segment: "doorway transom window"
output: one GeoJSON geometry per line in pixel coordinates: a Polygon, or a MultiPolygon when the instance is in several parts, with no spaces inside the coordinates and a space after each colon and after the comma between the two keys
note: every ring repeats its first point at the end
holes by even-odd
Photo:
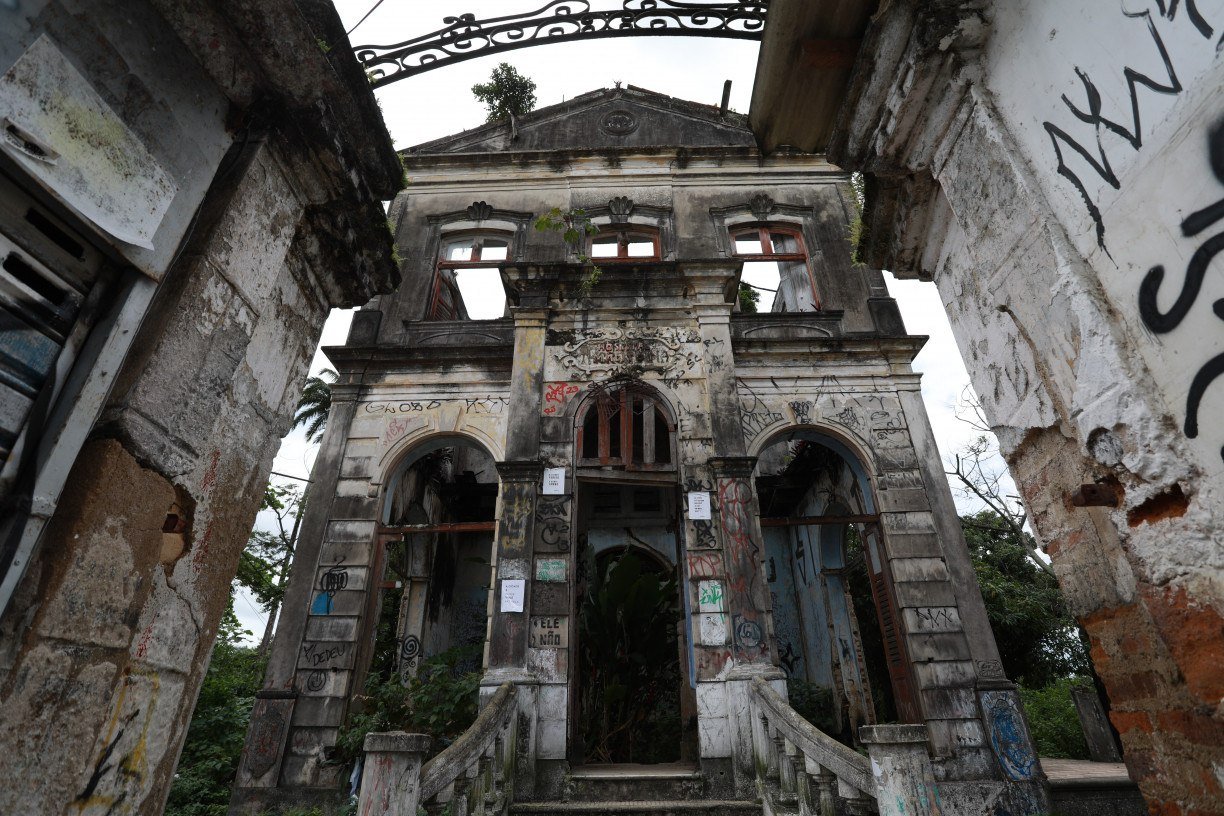
{"type": "Polygon", "coordinates": [[[654,393],[646,387],[628,385],[615,390],[602,392],[589,402],[578,422],[578,466],[614,466],[632,470],[674,470],[672,451],[675,423],[654,393]]]}

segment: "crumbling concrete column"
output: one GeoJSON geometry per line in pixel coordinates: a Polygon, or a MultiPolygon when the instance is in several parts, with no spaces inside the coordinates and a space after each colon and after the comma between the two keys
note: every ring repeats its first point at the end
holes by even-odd
{"type": "Polygon", "coordinates": [[[367,734],[364,741],[365,759],[358,804],[358,816],[417,816],[420,792],[420,772],[424,756],[430,745],[429,735],[395,731],[367,734]]]}
{"type": "Polygon", "coordinates": [[[939,816],[941,812],[940,801],[927,749],[928,733],[924,724],[860,726],[859,739],[867,748],[870,756],[872,773],[875,782],[879,816],[939,816]]]}

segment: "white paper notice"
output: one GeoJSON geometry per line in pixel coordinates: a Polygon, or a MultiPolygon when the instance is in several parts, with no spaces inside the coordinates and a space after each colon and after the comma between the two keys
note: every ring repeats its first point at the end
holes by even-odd
{"type": "Polygon", "coordinates": [[[525,580],[521,579],[502,579],[501,612],[524,612],[525,580]]]}
{"type": "Polygon", "coordinates": [[[693,520],[707,520],[711,519],[711,505],[709,492],[688,492],[688,517],[693,520]]]}
{"type": "Polygon", "coordinates": [[[565,478],[566,470],[563,466],[556,468],[545,468],[543,475],[543,486],[542,493],[545,495],[562,495],[565,491],[565,478]]]}

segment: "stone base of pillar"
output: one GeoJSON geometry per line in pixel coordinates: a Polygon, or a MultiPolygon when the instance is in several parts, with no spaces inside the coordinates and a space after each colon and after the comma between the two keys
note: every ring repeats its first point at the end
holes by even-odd
{"type": "Polygon", "coordinates": [[[397,732],[368,733],[364,742],[365,757],[358,806],[358,816],[417,816],[420,796],[420,773],[423,760],[431,741],[428,735],[397,732]]]}

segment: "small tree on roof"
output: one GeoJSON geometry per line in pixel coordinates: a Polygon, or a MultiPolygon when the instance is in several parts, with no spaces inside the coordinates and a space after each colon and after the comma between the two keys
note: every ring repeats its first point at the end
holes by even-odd
{"type": "Polygon", "coordinates": [[[472,87],[473,94],[486,105],[488,112],[487,122],[494,122],[510,116],[521,116],[534,109],[537,101],[535,96],[536,82],[520,74],[512,65],[503,62],[494,69],[487,83],[478,83],[472,87]]]}

